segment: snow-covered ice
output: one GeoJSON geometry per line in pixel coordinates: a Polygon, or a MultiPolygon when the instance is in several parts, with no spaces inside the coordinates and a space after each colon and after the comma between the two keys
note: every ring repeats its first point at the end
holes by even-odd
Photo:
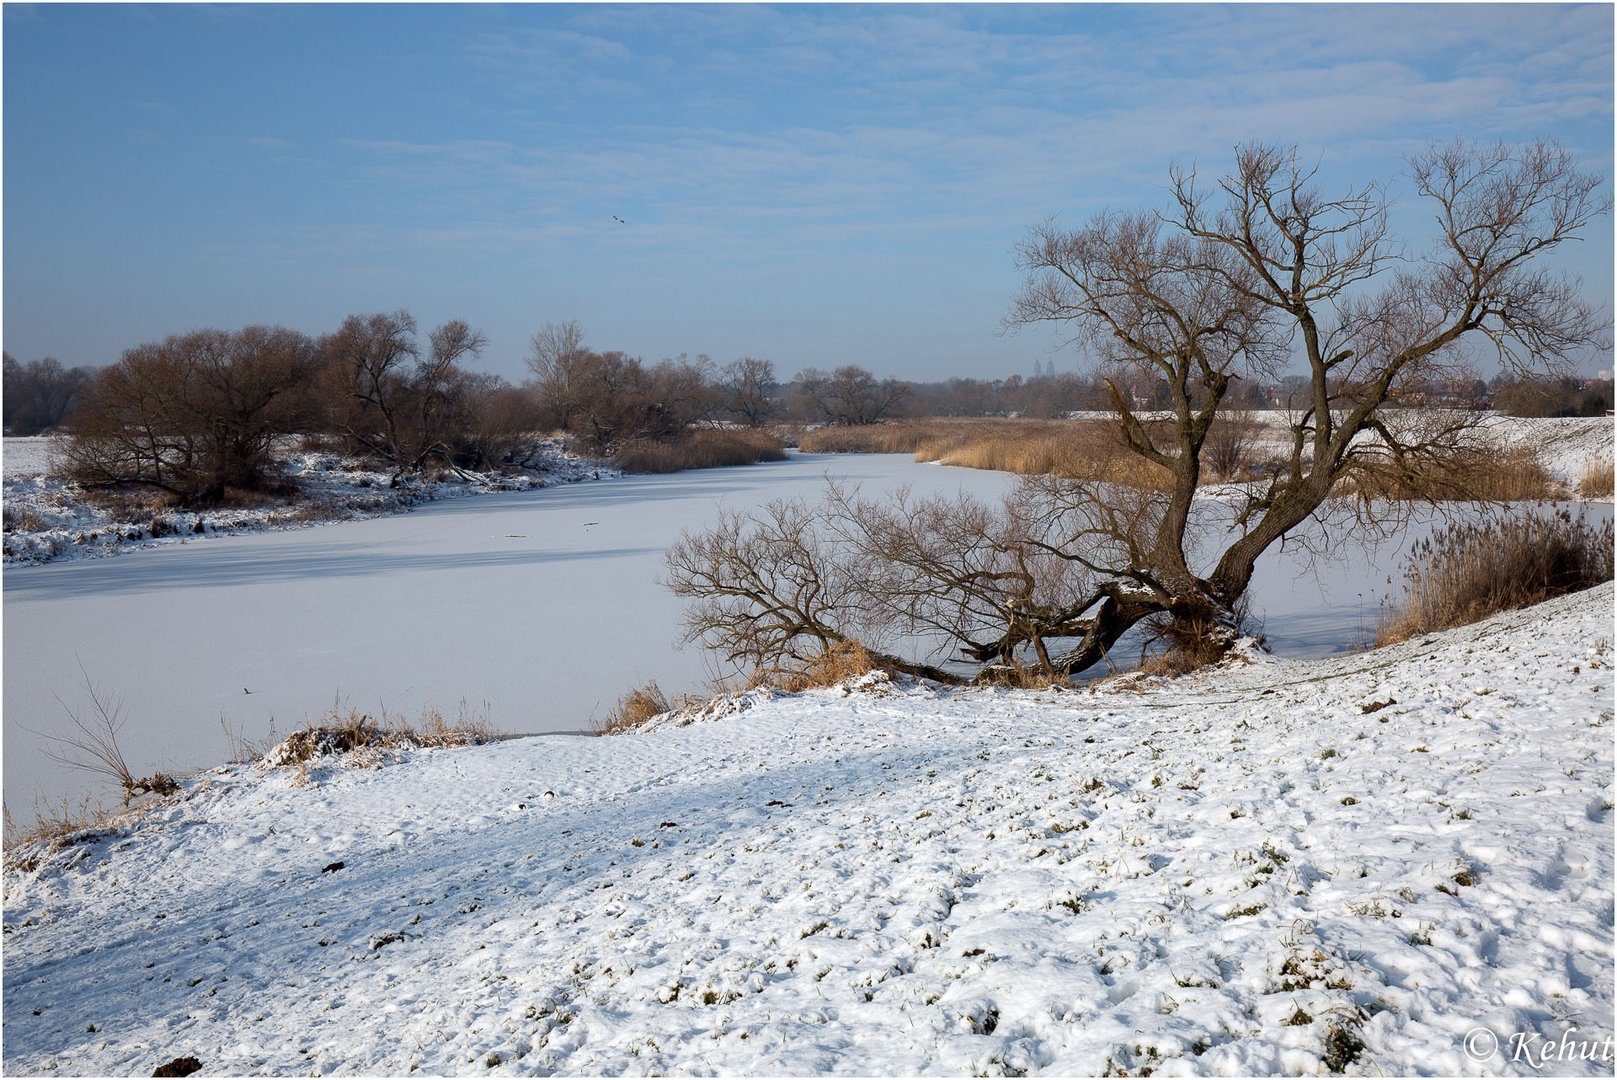
{"type": "Polygon", "coordinates": [[[61,730],[64,706],[87,711],[84,677],[125,705],[124,750],[140,775],[213,765],[228,756],[225,727],[253,741],[295,729],[341,702],[376,714],[381,708],[413,718],[431,704],[453,718],[462,703],[506,732],[585,731],[631,688],[656,679],[669,694],[699,689],[709,677],[701,649],[678,650],[682,604],[659,584],[663,554],[683,529],[708,525],[720,505],[747,506],[778,496],[819,497],[827,470],[877,491],[903,482],[994,497],[1015,482],[1005,474],[928,467],[893,456],[795,457],[790,461],[652,477],[630,477],[421,503],[407,513],[300,529],[260,532],[98,558],[8,568],[4,575],[4,787],[11,813],[27,818],[37,796],[77,798],[92,780],[47,761],[38,733],[61,730]]]}
{"type": "Polygon", "coordinates": [[[950,690],[867,677],[860,687],[743,698],[694,722],[611,739],[528,738],[463,750],[414,751],[385,768],[215,769],[131,826],[54,850],[14,851],[5,879],[4,1063],[7,1073],[143,1074],[179,1055],[196,1055],[208,1073],[512,1073],[1191,1074],[1610,1074],[1611,1059],[1523,1062],[1553,1046],[1609,1047],[1613,1015],[1612,590],[1610,586],[1368,654],[1217,669],[1176,683],[1130,678],[1076,691],[950,690]]]}
{"type": "Polygon", "coordinates": [[[526,491],[617,475],[617,471],[566,451],[560,438],[543,439],[535,447],[531,468],[512,473],[448,474],[438,478],[406,477],[395,487],[388,472],[334,453],[285,447],[278,456],[280,470],[298,489],[295,497],[266,498],[262,504],[190,511],[162,509],[152,495],[109,506],[87,501],[82,490],[56,472],[55,439],[46,436],[4,439],[4,563],[11,567],[120,555],[133,551],[274,530],[305,529],[315,525],[406,512],[421,503],[506,491],[526,491]]]}

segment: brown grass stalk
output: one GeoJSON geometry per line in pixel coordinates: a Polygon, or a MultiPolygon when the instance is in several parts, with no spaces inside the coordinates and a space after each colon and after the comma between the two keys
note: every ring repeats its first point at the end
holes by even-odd
{"type": "Polygon", "coordinates": [[[1610,459],[1586,462],[1578,484],[1578,492],[1584,499],[1612,499],[1614,491],[1614,462],[1610,459]]]}

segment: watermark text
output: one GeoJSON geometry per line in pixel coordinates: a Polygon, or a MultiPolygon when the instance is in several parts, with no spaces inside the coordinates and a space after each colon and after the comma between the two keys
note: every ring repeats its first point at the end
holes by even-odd
{"type": "Polygon", "coordinates": [[[1502,1057],[1511,1064],[1539,1070],[1551,1064],[1581,1061],[1597,1061],[1610,1065],[1617,1059],[1617,1044],[1612,1036],[1601,1038],[1583,1036],[1574,1028],[1568,1028],[1557,1041],[1535,1032],[1515,1032],[1502,1037],[1490,1029],[1478,1027],[1469,1032],[1463,1042],[1464,1053],[1473,1061],[1483,1062],[1502,1057]]]}

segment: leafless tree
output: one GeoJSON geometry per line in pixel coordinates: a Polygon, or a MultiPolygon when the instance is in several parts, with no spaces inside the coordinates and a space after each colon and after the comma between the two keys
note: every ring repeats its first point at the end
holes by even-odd
{"type": "Polygon", "coordinates": [[[828,374],[814,368],[806,369],[798,375],[796,381],[802,394],[810,400],[819,416],[830,423],[844,425],[860,425],[871,424],[891,415],[908,396],[908,385],[893,378],[879,380],[870,372],[855,365],[845,365],[828,374]]]}
{"type": "Polygon", "coordinates": [[[984,663],[1035,664],[1049,675],[1056,671],[1045,641],[1073,635],[1066,613],[1084,588],[1081,570],[1028,539],[1036,530],[1017,496],[998,509],[968,497],[914,496],[906,490],[872,499],[854,489],[833,485],[818,504],[780,500],[748,513],[724,512],[715,528],[685,534],[666,557],[667,581],[677,595],[697,601],[687,612],[687,641],[705,641],[729,666],[767,675],[813,663],[841,643],[858,641],[892,669],[958,682],[962,676],[939,665],[962,654],[984,663]]]}
{"type": "Polygon", "coordinates": [[[70,414],[80,392],[95,377],[94,369],[82,367],[66,369],[54,358],[49,357],[24,363],[18,361],[8,353],[4,355],[3,422],[5,434],[24,436],[40,434],[59,426],[70,414]]]}
{"type": "Polygon", "coordinates": [[[610,455],[632,441],[674,441],[692,426],[711,419],[720,408],[720,396],[714,381],[712,360],[702,354],[692,359],[683,355],[651,365],[619,351],[601,352],[570,346],[564,349],[555,339],[580,340],[576,333],[564,335],[552,327],[535,336],[535,350],[529,361],[530,368],[541,373],[535,383],[546,418],[580,440],[590,452],[610,455]]]}
{"type": "Polygon", "coordinates": [[[725,366],[722,372],[720,385],[724,398],[724,407],[732,415],[744,420],[749,427],[759,427],[778,414],[781,406],[775,396],[776,380],[773,364],[767,359],[744,357],[725,366]]]}
{"type": "Polygon", "coordinates": [[[1263,421],[1249,413],[1225,407],[1216,418],[1208,433],[1204,446],[1204,462],[1213,480],[1232,481],[1248,479],[1256,463],[1254,459],[1265,430],[1263,421]]]}
{"type": "Polygon", "coordinates": [[[570,430],[577,412],[591,353],[584,345],[584,331],[575,320],[566,320],[559,323],[546,323],[530,338],[530,352],[525,364],[533,374],[536,387],[544,404],[548,426],[557,430],[570,430]]]}
{"type": "Polygon", "coordinates": [[[313,345],[305,335],[281,328],[255,326],[233,333],[215,330],[196,331],[128,350],[118,362],[104,369],[83,394],[62,449],[63,464],[79,483],[99,487],[142,486],[166,491],[187,505],[221,502],[229,489],[256,490],[264,486],[273,468],[271,452],[275,438],[300,427],[306,417],[314,364],[313,345]]]}
{"type": "Polygon", "coordinates": [[[1087,587],[1087,575],[1076,563],[1053,556],[1045,524],[1029,515],[1036,507],[1019,491],[997,508],[969,496],[915,495],[905,489],[874,499],[832,483],[823,506],[826,528],[859,567],[852,592],[866,619],[886,632],[933,648],[934,654],[995,664],[1034,663],[1046,676],[1056,673],[1046,642],[1074,635],[1071,610],[1087,587]]]}
{"type": "Polygon", "coordinates": [[[458,468],[483,472],[509,467],[524,467],[537,460],[541,440],[535,437],[542,427],[540,400],[532,385],[513,386],[497,374],[459,372],[447,396],[449,408],[445,423],[449,460],[458,468]]]}
{"type": "Polygon", "coordinates": [[[459,362],[482,351],[487,339],[461,320],[450,321],[430,332],[425,359],[416,340],[417,324],[408,312],[402,311],[349,317],[338,331],[320,340],[319,353],[327,389],[328,423],[359,449],[391,464],[394,484],[432,459],[449,460],[447,419],[453,411],[452,396],[460,374],[459,362]]]}
{"type": "Polygon", "coordinates": [[[1542,268],[1538,261],[1609,209],[1599,177],[1577,171],[1571,154],[1548,142],[1518,148],[1459,144],[1431,148],[1409,162],[1416,188],[1436,216],[1437,242],[1425,255],[1403,256],[1388,234],[1388,198],[1372,183],[1328,199],[1293,151],[1258,145],[1238,150],[1234,171],[1208,190],[1193,172],[1173,171],[1173,207],[1167,214],[1102,215],[1073,232],[1049,223],[1034,230],[1019,252],[1028,277],[1008,324],[1056,323],[1103,366],[1119,374],[1143,371],[1165,386],[1171,425],[1149,430],[1122,376],[1108,383],[1118,423],[1132,452],[1172,471],[1174,487],[1122,519],[1106,504],[1114,494],[1090,485],[1046,485],[1052,507],[1087,523],[1051,551],[1083,565],[1097,580],[1082,609],[1084,632],[1059,664],[1073,672],[1098,661],[1126,630],[1148,617],[1163,614],[1179,626],[1216,626],[1226,637],[1259,555],[1317,512],[1359,469],[1411,468],[1419,459],[1456,453],[1467,435],[1464,421],[1394,419],[1387,409],[1403,386],[1470,365],[1472,344],[1483,343],[1505,364],[1522,370],[1558,367],[1589,347],[1607,347],[1605,315],[1582,299],[1578,282],[1542,268]],[[1205,576],[1190,566],[1192,507],[1202,479],[1205,443],[1235,378],[1272,370],[1296,351],[1307,365],[1310,397],[1289,421],[1289,453],[1271,480],[1252,488],[1205,576]]]}
{"type": "Polygon", "coordinates": [[[795,500],[776,500],[745,514],[723,509],[714,527],[699,533],[686,532],[665,556],[666,580],[676,595],[697,601],[686,613],[687,641],[702,641],[727,665],[743,671],[772,671],[810,661],[859,632],[862,614],[854,594],[855,570],[833,551],[822,535],[823,509],[795,500]]]}
{"type": "MultiPolygon", "coordinates": [[[[1339,512],[1344,491],[1366,500],[1430,462],[1451,465],[1476,449],[1466,413],[1392,409],[1403,390],[1468,371],[1479,343],[1515,369],[1555,369],[1588,348],[1608,348],[1606,315],[1581,299],[1578,282],[1545,271],[1538,261],[1608,210],[1599,178],[1581,173],[1562,149],[1544,142],[1517,149],[1460,145],[1433,148],[1410,162],[1417,190],[1435,213],[1437,242],[1425,255],[1402,254],[1388,233],[1388,198],[1372,183],[1328,199],[1293,151],[1255,145],[1238,150],[1234,170],[1208,190],[1189,172],[1175,171],[1168,213],[1101,214],[1074,231],[1046,222],[1019,247],[1026,279],[1007,324],[1055,323],[1099,369],[1125,455],[1169,482],[1150,485],[1038,477],[1027,480],[1013,503],[993,513],[967,502],[903,497],[879,504],[834,490],[820,507],[755,519],[729,518],[721,532],[685,540],[670,567],[675,591],[699,601],[693,633],[720,638],[738,660],[789,655],[787,645],[898,631],[942,636],[979,664],[998,665],[1032,653],[1046,670],[1070,675],[1104,659],[1123,634],[1144,623],[1209,657],[1229,647],[1258,556],[1312,518],[1339,512]],[[1297,358],[1308,368],[1277,459],[1233,502],[1197,500],[1243,380],[1275,373],[1297,358]]],[[[828,377],[812,371],[799,378],[833,419],[849,422],[828,377]]],[[[1382,509],[1360,502],[1359,528],[1375,528],[1382,509]]]]}

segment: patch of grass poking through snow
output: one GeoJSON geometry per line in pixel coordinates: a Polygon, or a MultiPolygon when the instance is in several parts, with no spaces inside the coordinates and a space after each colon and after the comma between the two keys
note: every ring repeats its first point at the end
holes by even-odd
{"type": "Polygon", "coordinates": [[[344,715],[336,707],[319,722],[310,722],[305,729],[293,733],[270,749],[257,763],[263,769],[299,767],[305,780],[309,767],[324,761],[374,769],[388,762],[392,754],[412,749],[475,746],[492,740],[496,733],[485,717],[467,713],[464,706],[457,721],[448,722],[439,709],[429,706],[414,725],[399,716],[384,716],[378,720],[354,708],[344,715]]]}
{"type": "Polygon", "coordinates": [[[1350,1025],[1333,1023],[1329,1024],[1325,1040],[1324,1064],[1332,1074],[1340,1074],[1357,1061],[1367,1046],[1350,1025]]]}
{"type": "Polygon", "coordinates": [[[65,800],[55,805],[43,802],[36,804],[34,821],[29,826],[18,826],[8,809],[4,810],[5,869],[32,874],[51,854],[82,844],[89,844],[116,836],[157,804],[151,801],[111,812],[87,797],[76,803],[65,800]]]}

